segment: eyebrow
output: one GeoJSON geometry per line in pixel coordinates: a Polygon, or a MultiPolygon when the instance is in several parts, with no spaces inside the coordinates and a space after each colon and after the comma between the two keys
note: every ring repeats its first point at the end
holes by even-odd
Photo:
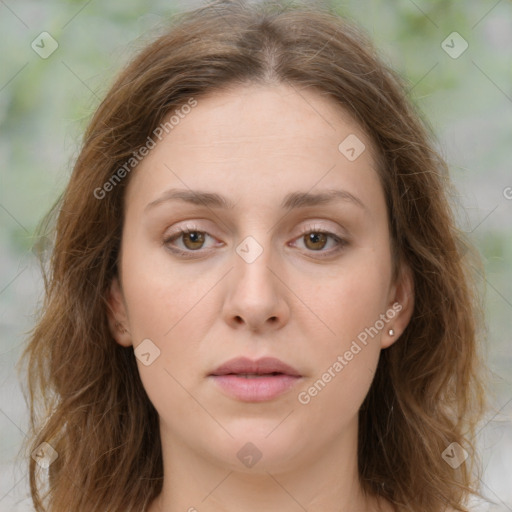
{"type": "MultiPolygon", "coordinates": [[[[367,209],[363,202],[357,197],[345,190],[331,189],[316,193],[306,192],[293,192],[285,196],[281,204],[282,209],[289,210],[331,204],[340,201],[355,205],[367,211],[367,209]]],[[[227,209],[231,210],[235,208],[235,204],[229,199],[217,193],[195,190],[177,189],[173,188],[166,191],[158,198],[146,205],[144,211],[147,211],[165,202],[174,201],[182,201],[190,204],[220,209],[227,209]]]]}

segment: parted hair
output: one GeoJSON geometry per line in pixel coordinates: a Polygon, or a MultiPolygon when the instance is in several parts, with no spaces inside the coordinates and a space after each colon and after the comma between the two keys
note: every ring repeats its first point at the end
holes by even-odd
{"type": "Polygon", "coordinates": [[[478,493],[479,458],[475,445],[475,431],[485,409],[485,381],[480,350],[484,334],[483,305],[474,270],[481,272],[481,258],[457,223],[451,201],[456,195],[431,127],[408,94],[408,82],[386,64],[364,32],[332,8],[304,2],[268,1],[261,3],[221,0],[172,16],[163,33],[144,45],[116,77],[90,120],[67,185],[40,224],[38,232],[52,241],[49,256],[40,255],[45,294],[21,359],[26,365],[26,398],[30,407],[30,436],[26,442],[29,454],[45,441],[59,454],[45,473],[32,457],[28,457],[31,496],[37,512],[142,512],[162,490],[163,468],[158,416],[141,383],[133,350],[115,343],[107,319],[107,295],[112,278],[117,274],[123,219],[124,191],[130,179],[129,173],[101,198],[95,194],[152,134],[168,115],[184,104],[217,91],[246,84],[288,84],[298,89],[307,87],[339,104],[358,121],[376,148],[377,171],[386,199],[395,278],[404,264],[411,268],[414,282],[414,311],[407,327],[398,340],[382,352],[372,385],[359,411],[358,460],[359,479],[365,494],[386,497],[399,512],[467,511],[468,497],[478,493]],[[454,442],[468,452],[467,460],[454,469],[442,454],[454,442]]]}

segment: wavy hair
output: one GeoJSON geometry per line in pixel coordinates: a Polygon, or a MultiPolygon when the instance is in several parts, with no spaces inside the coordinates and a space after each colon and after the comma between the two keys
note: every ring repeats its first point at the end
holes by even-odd
{"type": "Polygon", "coordinates": [[[381,353],[375,377],[359,412],[358,469],[363,492],[387,498],[397,511],[436,512],[448,509],[466,511],[468,497],[479,494],[474,468],[481,469],[475,445],[475,429],[485,410],[485,381],[480,350],[484,322],[482,305],[474,269],[482,269],[481,259],[462,230],[458,229],[450,202],[456,195],[430,126],[407,96],[407,82],[386,64],[363,32],[332,9],[300,3],[266,2],[259,4],[222,0],[174,16],[164,32],[143,47],[119,74],[89,123],[68,184],[39,226],[39,232],[53,241],[50,259],[41,258],[45,295],[21,359],[27,363],[28,391],[25,395],[30,407],[30,453],[45,441],[59,454],[44,475],[32,456],[29,460],[30,489],[36,512],[88,511],[141,512],[162,491],[163,471],[158,415],[141,384],[133,351],[116,343],[109,329],[106,298],[111,280],[116,275],[123,222],[124,191],[131,176],[124,177],[100,200],[97,192],[151,135],[167,116],[192,98],[246,84],[286,84],[313,89],[346,109],[361,125],[377,149],[378,172],[386,200],[393,251],[394,277],[406,263],[413,272],[415,296],[413,316],[399,340],[381,353]],[[441,456],[450,443],[457,443],[469,453],[466,462],[454,469],[441,456]]]}

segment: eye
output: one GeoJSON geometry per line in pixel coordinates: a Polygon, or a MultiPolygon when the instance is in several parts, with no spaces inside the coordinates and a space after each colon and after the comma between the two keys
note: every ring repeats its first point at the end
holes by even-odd
{"type": "Polygon", "coordinates": [[[348,245],[348,241],[341,238],[333,233],[315,226],[307,227],[302,233],[298,240],[303,240],[306,248],[314,252],[318,252],[331,254],[332,253],[342,249],[344,246],[348,245]],[[334,249],[325,251],[323,249],[328,245],[329,239],[332,241],[331,245],[334,245],[334,249]]]}
{"type": "Polygon", "coordinates": [[[205,232],[198,229],[194,226],[187,226],[187,227],[176,232],[171,235],[164,240],[164,245],[168,246],[171,251],[183,255],[188,255],[192,252],[197,252],[205,247],[203,247],[207,238],[213,238],[205,232]],[[173,246],[173,242],[179,240],[182,239],[183,247],[177,247],[173,246]]]}

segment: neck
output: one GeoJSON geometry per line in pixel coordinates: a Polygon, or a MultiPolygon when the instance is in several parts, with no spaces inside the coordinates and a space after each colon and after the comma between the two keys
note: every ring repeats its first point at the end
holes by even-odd
{"type": "Polygon", "coordinates": [[[163,441],[164,481],[162,492],[149,508],[147,512],[226,512],[236,510],[247,512],[297,512],[305,510],[309,512],[368,512],[380,510],[378,499],[364,495],[359,482],[357,464],[357,421],[321,451],[316,446],[298,459],[286,461],[269,459],[265,461],[264,452],[260,461],[250,468],[242,468],[239,463],[198,452],[192,447],[173,441],[161,424],[161,437],[163,441]]]}

